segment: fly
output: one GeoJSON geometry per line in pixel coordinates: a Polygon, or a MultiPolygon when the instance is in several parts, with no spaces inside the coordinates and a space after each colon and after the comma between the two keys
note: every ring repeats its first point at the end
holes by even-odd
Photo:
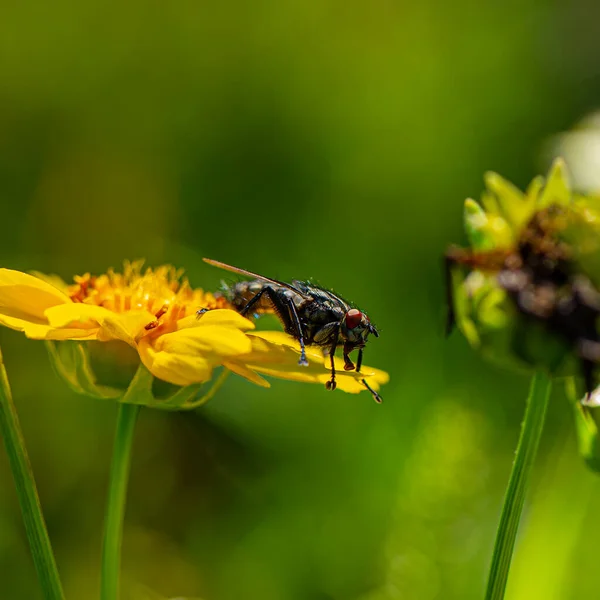
{"type": "MultiPolygon", "coordinates": [[[[325,349],[330,358],[330,378],[325,385],[328,390],[334,390],[336,386],[336,371],[334,361],[335,352],[338,346],[343,346],[344,370],[360,372],[363,356],[363,350],[369,334],[379,337],[379,332],[366,315],[332,292],[308,282],[293,280],[291,284],[268,278],[258,274],[217,261],[205,258],[204,262],[222,269],[249,277],[252,281],[241,281],[229,286],[227,292],[234,309],[242,315],[273,313],[280,319],[286,333],[298,340],[300,347],[299,365],[308,366],[306,355],[305,346],[317,346],[325,349]],[[358,348],[356,366],[350,358],[349,353],[358,348]]],[[[378,403],[382,399],[363,377],[362,382],[378,403]]]]}

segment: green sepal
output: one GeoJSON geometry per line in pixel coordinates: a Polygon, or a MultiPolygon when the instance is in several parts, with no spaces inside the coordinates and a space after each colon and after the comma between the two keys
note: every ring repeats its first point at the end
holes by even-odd
{"type": "Polygon", "coordinates": [[[489,220],[486,213],[477,202],[471,199],[467,199],[464,204],[464,220],[465,230],[469,243],[473,249],[480,250],[487,250],[491,245],[486,234],[486,230],[489,220]]]}
{"type": "Polygon", "coordinates": [[[483,252],[493,250],[497,248],[509,246],[512,239],[512,233],[508,224],[503,218],[493,213],[487,213],[474,199],[467,199],[464,204],[464,222],[465,230],[470,244],[474,251],[483,252]]]}
{"type": "Polygon", "coordinates": [[[552,165],[545,186],[539,195],[536,208],[542,209],[552,205],[569,206],[572,201],[572,195],[566,165],[563,159],[557,158],[552,165]]]}
{"type": "Polygon", "coordinates": [[[545,177],[538,175],[531,181],[527,188],[524,201],[528,206],[531,212],[533,213],[538,202],[539,197],[544,187],[545,181],[545,177]]]}
{"type": "MultiPolygon", "coordinates": [[[[112,400],[118,402],[145,406],[165,410],[189,410],[199,406],[209,399],[217,390],[229,372],[226,368],[206,392],[207,384],[195,384],[181,387],[156,379],[144,365],[138,362],[137,367],[130,378],[127,385],[117,387],[100,383],[92,365],[89,349],[90,342],[65,341],[55,342],[49,340],[46,344],[53,367],[59,376],[77,393],[95,398],[112,400]]],[[[123,365],[127,375],[131,365],[123,365]]],[[[120,365],[116,362],[112,368],[117,371],[120,365]]]]}
{"type": "Polygon", "coordinates": [[[523,193],[518,188],[495,172],[487,172],[484,176],[484,180],[487,188],[495,197],[501,214],[513,229],[519,228],[527,217],[528,208],[524,201],[525,197],[523,193]]]}
{"type": "Polygon", "coordinates": [[[123,394],[123,390],[110,386],[98,384],[96,377],[91,367],[89,353],[84,344],[76,341],[47,341],[46,344],[52,365],[59,376],[68,384],[71,389],[77,393],[101,399],[117,399],[123,394]]]}
{"type": "Polygon", "coordinates": [[[518,312],[512,298],[498,283],[495,274],[485,274],[480,271],[474,271],[465,277],[459,269],[454,269],[452,275],[454,305],[457,325],[470,344],[496,363],[522,371],[531,372],[541,369],[550,373],[561,376],[573,374],[577,370],[577,365],[569,346],[561,337],[554,334],[542,323],[538,323],[518,312]]]}
{"type": "Polygon", "coordinates": [[[173,386],[167,386],[174,390],[163,397],[156,397],[155,383],[156,381],[154,377],[141,362],[136,373],[124,395],[119,400],[119,402],[140,405],[167,410],[184,410],[187,408],[194,408],[203,395],[202,390],[205,384],[196,384],[183,387],[173,386]]]}

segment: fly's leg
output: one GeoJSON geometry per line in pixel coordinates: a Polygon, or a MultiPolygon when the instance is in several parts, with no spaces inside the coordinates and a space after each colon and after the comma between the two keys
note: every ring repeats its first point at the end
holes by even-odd
{"type": "Polygon", "coordinates": [[[254,305],[258,303],[262,296],[266,293],[272,301],[272,295],[266,291],[271,288],[263,287],[258,293],[250,299],[246,305],[239,310],[239,312],[242,316],[246,316],[250,311],[254,305]]]}
{"type": "Polygon", "coordinates": [[[381,396],[367,383],[366,379],[362,379],[361,381],[363,384],[372,395],[374,400],[378,403],[382,403],[383,400],[381,396]]]}
{"type": "Polygon", "coordinates": [[[297,313],[296,308],[292,300],[288,299],[287,303],[291,314],[296,326],[296,330],[298,334],[298,340],[300,345],[301,351],[300,358],[298,364],[301,366],[309,366],[306,356],[305,345],[302,333],[302,329],[301,327],[300,320],[297,313]]]}
{"type": "MultiPolygon", "coordinates": [[[[361,381],[372,395],[374,400],[378,403],[382,403],[382,397],[367,383],[366,379],[363,378],[361,381]]],[[[360,348],[358,352],[357,362],[356,367],[356,372],[359,373],[362,365],[363,355],[363,348],[360,348]]]]}
{"type": "Polygon", "coordinates": [[[359,373],[362,365],[363,355],[363,348],[360,348],[358,352],[358,354],[356,366],[356,372],[359,373]]]}
{"type": "Polygon", "coordinates": [[[330,360],[331,371],[331,375],[330,380],[327,381],[325,385],[327,390],[335,390],[337,385],[335,380],[336,374],[334,358],[335,353],[337,345],[337,333],[335,339],[329,352],[330,360]]]}
{"type": "Polygon", "coordinates": [[[344,345],[343,355],[344,361],[344,371],[351,371],[355,369],[355,365],[349,357],[349,353],[354,349],[354,346],[348,343],[344,345]]]}
{"type": "Polygon", "coordinates": [[[287,312],[291,318],[296,332],[296,338],[300,345],[301,352],[298,364],[302,366],[308,366],[309,364],[306,357],[305,344],[303,336],[303,332],[296,308],[292,299],[285,296],[283,300],[271,286],[264,286],[240,311],[240,315],[244,316],[250,311],[252,307],[256,305],[265,293],[278,313],[282,315],[287,312]]]}

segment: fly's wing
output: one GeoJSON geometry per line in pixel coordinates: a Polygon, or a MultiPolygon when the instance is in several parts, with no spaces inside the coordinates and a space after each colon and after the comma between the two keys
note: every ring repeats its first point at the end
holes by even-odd
{"type": "Polygon", "coordinates": [[[256,273],[232,266],[222,262],[207,258],[203,258],[203,261],[211,265],[233,273],[240,274],[254,279],[258,279],[279,286],[289,289],[307,300],[312,300],[312,296],[305,291],[302,290],[287,283],[265,277],[256,273]]]}

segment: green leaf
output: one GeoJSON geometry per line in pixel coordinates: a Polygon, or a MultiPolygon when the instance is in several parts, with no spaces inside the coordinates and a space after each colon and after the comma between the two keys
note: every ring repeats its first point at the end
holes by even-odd
{"type": "Polygon", "coordinates": [[[543,429],[551,386],[551,378],[539,372],[534,375],[532,380],[520,436],[503,506],[501,518],[497,533],[486,593],[485,600],[503,600],[524,500],[543,429]]]}

